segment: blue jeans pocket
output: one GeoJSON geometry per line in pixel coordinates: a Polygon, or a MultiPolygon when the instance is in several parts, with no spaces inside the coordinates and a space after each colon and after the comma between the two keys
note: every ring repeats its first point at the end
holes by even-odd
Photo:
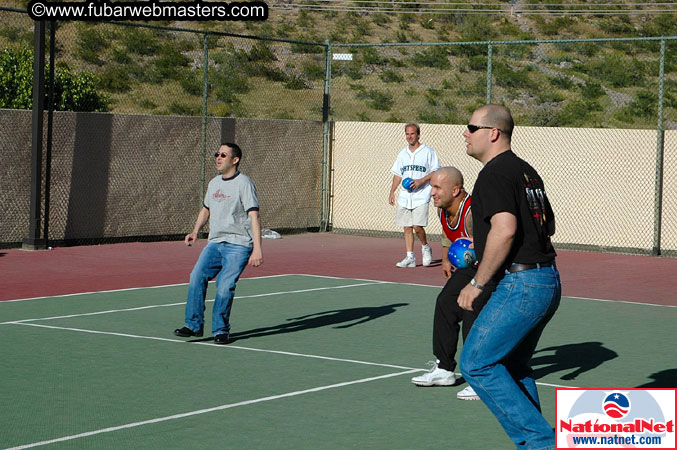
{"type": "Polygon", "coordinates": [[[522,297],[520,304],[520,312],[526,316],[534,318],[544,317],[548,311],[555,297],[556,290],[556,286],[554,283],[550,284],[545,284],[529,282],[524,282],[522,297]]]}

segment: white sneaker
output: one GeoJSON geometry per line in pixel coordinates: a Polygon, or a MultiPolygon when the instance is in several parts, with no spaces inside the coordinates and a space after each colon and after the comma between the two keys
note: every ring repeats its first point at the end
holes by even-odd
{"type": "Polygon", "coordinates": [[[463,400],[480,400],[480,397],[479,397],[471,386],[467,386],[466,388],[457,393],[457,398],[463,400]]]}
{"type": "Polygon", "coordinates": [[[455,384],[456,378],[454,373],[438,367],[438,362],[428,362],[432,367],[428,373],[411,378],[411,382],[418,386],[449,386],[455,384]]]}
{"type": "Polygon", "coordinates": [[[416,267],[416,262],[415,257],[411,257],[407,256],[401,261],[397,263],[396,262],[396,266],[401,268],[416,267]]]}
{"type": "Polygon", "coordinates": [[[429,266],[432,262],[432,251],[431,246],[427,245],[422,247],[422,262],[423,266],[429,266]]]}

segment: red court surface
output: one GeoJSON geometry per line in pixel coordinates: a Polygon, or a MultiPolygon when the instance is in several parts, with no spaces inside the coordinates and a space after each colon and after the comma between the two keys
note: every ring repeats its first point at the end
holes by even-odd
{"type": "MultiPolygon", "coordinates": [[[[50,251],[26,251],[18,249],[0,250],[0,300],[18,299],[107,290],[187,283],[191,269],[206,241],[202,240],[190,248],[179,241],[143,243],[132,243],[56,248],[50,251]]],[[[284,236],[280,240],[264,239],[264,265],[258,268],[248,267],[242,277],[250,277],[293,273],[380,280],[442,286],[444,282],[438,262],[430,267],[398,268],[393,265],[404,257],[404,239],[386,238],[374,238],[326,233],[308,233],[284,236]]],[[[657,257],[566,251],[559,251],[557,261],[563,283],[564,296],[646,303],[677,306],[674,277],[677,272],[677,259],[657,257]]],[[[441,259],[441,245],[433,242],[433,258],[441,259]]],[[[420,244],[416,242],[417,259],[420,265],[420,244]]]]}

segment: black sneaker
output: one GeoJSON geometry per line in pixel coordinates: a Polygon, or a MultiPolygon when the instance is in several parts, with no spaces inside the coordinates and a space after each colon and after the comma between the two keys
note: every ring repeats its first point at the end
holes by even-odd
{"type": "Polygon", "coordinates": [[[219,334],[214,337],[214,343],[219,345],[223,345],[229,343],[229,334],[219,334]]]}
{"type": "Polygon", "coordinates": [[[203,335],[203,329],[200,329],[200,330],[196,332],[185,326],[182,328],[174,330],[174,335],[181,337],[202,337],[203,335]]]}

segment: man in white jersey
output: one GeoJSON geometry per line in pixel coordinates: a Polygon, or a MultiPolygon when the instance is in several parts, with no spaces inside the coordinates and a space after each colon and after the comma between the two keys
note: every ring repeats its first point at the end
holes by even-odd
{"type": "Polygon", "coordinates": [[[414,231],[422,244],[422,262],[425,267],[432,263],[432,251],[427,241],[427,237],[424,228],[428,223],[428,215],[431,187],[429,183],[432,173],[440,167],[439,159],[434,149],[419,142],[420,134],[420,127],[414,123],[405,124],[405,137],[408,145],[400,151],[391,171],[394,175],[389,197],[389,205],[395,205],[395,191],[404,178],[410,178],[414,180],[409,189],[400,189],[396,208],[395,225],[403,227],[406,253],[406,257],[395,265],[402,268],[416,267],[416,259],[414,255],[414,231]]]}
{"type": "Polygon", "coordinates": [[[234,143],[223,143],[215,155],[218,175],[209,182],[203,205],[192,232],[186,236],[184,242],[189,246],[197,239],[198,233],[208,220],[210,225],[209,242],[202,252],[190,276],[190,281],[185,312],[185,326],[174,331],[175,336],[186,337],[199,337],[203,335],[205,300],[208,281],[216,276],[216,293],[212,316],[212,332],[215,344],[227,344],[229,340],[230,323],[229,319],[236,283],[247,264],[257,267],[263,263],[259,206],[255,185],[250,178],[239,172],[238,167],[242,154],[241,148],[234,143]]]}

